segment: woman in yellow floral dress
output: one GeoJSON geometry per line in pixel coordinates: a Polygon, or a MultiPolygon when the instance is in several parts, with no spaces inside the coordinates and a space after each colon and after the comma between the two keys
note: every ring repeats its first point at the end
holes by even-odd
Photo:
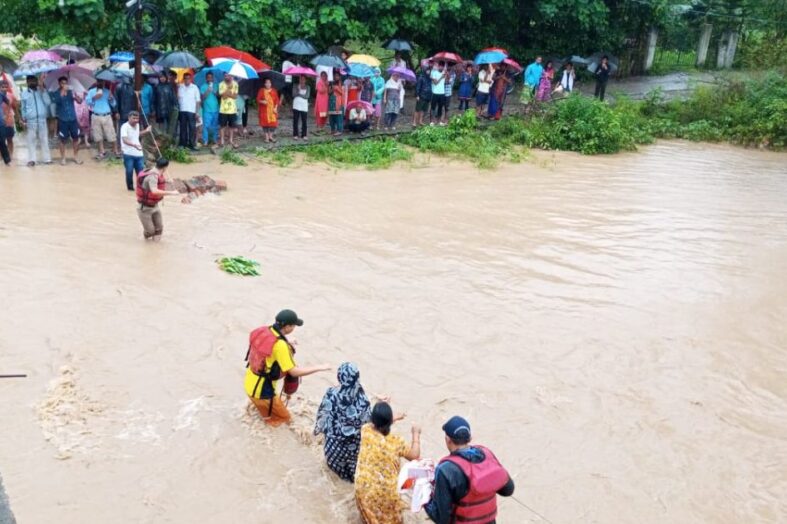
{"type": "Polygon", "coordinates": [[[395,420],[390,405],[385,402],[379,402],[373,408],[370,422],[361,427],[361,442],[355,478],[355,491],[356,501],[364,524],[399,524],[403,522],[402,513],[404,506],[398,494],[397,482],[400,466],[400,458],[415,460],[420,458],[420,428],[414,425],[412,429],[412,438],[409,447],[401,436],[390,434],[390,428],[395,420]]]}

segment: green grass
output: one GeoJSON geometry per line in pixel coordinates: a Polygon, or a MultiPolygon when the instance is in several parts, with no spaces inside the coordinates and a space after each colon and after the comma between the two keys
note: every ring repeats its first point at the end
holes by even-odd
{"type": "Polygon", "coordinates": [[[370,169],[380,169],[389,167],[396,162],[412,160],[412,152],[397,141],[390,138],[373,138],[362,140],[319,143],[311,145],[297,146],[292,146],[276,150],[257,149],[256,156],[269,163],[282,167],[287,167],[293,164],[295,160],[295,153],[302,153],[308,161],[323,162],[339,167],[350,167],[361,166],[370,169]]]}
{"type": "Polygon", "coordinates": [[[224,149],[220,155],[220,162],[223,164],[227,163],[232,164],[239,166],[246,166],[248,165],[245,159],[237,152],[231,149],[224,149]]]}

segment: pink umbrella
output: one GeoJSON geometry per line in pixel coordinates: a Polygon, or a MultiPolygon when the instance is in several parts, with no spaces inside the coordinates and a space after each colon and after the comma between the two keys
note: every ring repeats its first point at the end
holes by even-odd
{"type": "Polygon", "coordinates": [[[512,67],[518,71],[518,72],[522,72],[523,68],[519,63],[514,60],[510,58],[507,58],[503,60],[503,64],[505,64],[512,67]]]}
{"type": "Polygon", "coordinates": [[[348,111],[355,107],[361,107],[366,110],[367,113],[371,113],[375,110],[371,103],[363,100],[355,100],[348,103],[346,109],[348,111]]]}
{"type": "Polygon", "coordinates": [[[295,66],[289,68],[282,73],[289,76],[309,76],[314,77],[318,76],[316,72],[312,69],[304,66],[295,66]]]}
{"type": "Polygon", "coordinates": [[[23,62],[39,60],[50,60],[56,62],[60,62],[64,60],[61,56],[54,52],[46,50],[33,50],[25,53],[22,58],[23,62]]]}

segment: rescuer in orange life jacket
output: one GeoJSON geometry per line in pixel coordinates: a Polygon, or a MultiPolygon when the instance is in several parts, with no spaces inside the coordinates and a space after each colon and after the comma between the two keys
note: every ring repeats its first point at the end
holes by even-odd
{"type": "Polygon", "coordinates": [[[275,427],[291,421],[291,416],[285,404],[280,398],[282,394],[288,397],[296,391],[301,377],[332,369],[331,365],[304,367],[296,366],[294,359],[295,349],[287,337],[298,327],[304,324],[294,311],[285,309],[277,314],[273,325],[260,327],[251,332],[249,340],[249,348],[246,359],[248,363],[244,383],[246,394],[268,424],[275,427]],[[279,381],[284,382],[281,393],[276,394],[279,381]]]}
{"type": "Polygon", "coordinates": [[[431,499],[424,507],[429,518],[437,524],[469,523],[478,524],[492,524],[496,522],[497,508],[496,495],[511,496],[514,491],[514,483],[507,471],[503,468],[490,450],[480,445],[471,445],[470,424],[462,417],[454,416],[445,423],[442,428],[445,433],[445,441],[450,454],[441,460],[436,469],[434,483],[434,492],[431,499]]]}
{"type": "MultiPolygon", "coordinates": [[[[166,190],[167,179],[165,175],[169,165],[168,159],[161,157],[156,161],[155,168],[143,171],[139,173],[136,186],[137,208],[137,213],[143,228],[143,235],[146,240],[159,241],[163,232],[163,221],[159,203],[166,196],[179,196],[179,191],[166,190]]],[[[132,122],[134,117],[130,115],[132,122]]]]}

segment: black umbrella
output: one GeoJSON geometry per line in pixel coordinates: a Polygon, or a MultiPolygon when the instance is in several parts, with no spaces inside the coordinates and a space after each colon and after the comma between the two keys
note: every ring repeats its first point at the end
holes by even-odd
{"type": "Polygon", "coordinates": [[[128,75],[121,74],[111,69],[103,69],[96,73],[96,80],[105,80],[108,82],[116,82],[122,77],[128,75]]]}
{"type": "Polygon", "coordinates": [[[413,50],[411,43],[405,40],[399,39],[391,39],[385,43],[383,47],[386,49],[396,51],[404,51],[409,52],[413,50]]]}
{"type": "Polygon", "coordinates": [[[325,66],[340,69],[346,68],[347,64],[339,57],[334,55],[328,54],[321,54],[313,58],[310,63],[315,66],[325,66]]]}
{"type": "Polygon", "coordinates": [[[4,56],[0,56],[0,65],[7,74],[13,75],[18,66],[15,61],[9,58],[4,56]]]}
{"type": "Polygon", "coordinates": [[[150,48],[146,48],[143,52],[142,56],[144,60],[153,65],[164,53],[159,50],[150,48]]]}
{"type": "Polygon", "coordinates": [[[158,59],[154,64],[163,68],[198,68],[203,66],[203,62],[190,53],[185,51],[173,51],[165,54],[158,59]]]}
{"type": "Polygon", "coordinates": [[[618,70],[619,66],[619,59],[609,53],[600,51],[588,57],[588,69],[591,73],[595,73],[603,57],[607,55],[610,71],[610,73],[613,74],[618,70]]]}
{"type": "Polygon", "coordinates": [[[250,98],[256,98],[258,91],[263,87],[265,78],[270,78],[273,88],[280,92],[286,86],[285,75],[276,71],[269,70],[259,73],[259,78],[254,79],[242,80],[239,83],[239,93],[250,98]]]}
{"type": "Polygon", "coordinates": [[[56,53],[65,59],[77,61],[89,58],[92,56],[83,48],[68,44],[60,44],[50,48],[48,50],[56,53]]]}
{"type": "Polygon", "coordinates": [[[311,43],[303,39],[291,39],[284,42],[281,46],[281,50],[292,55],[313,55],[317,54],[317,51],[311,43]]]}
{"type": "Polygon", "coordinates": [[[557,70],[558,69],[563,66],[566,62],[565,58],[560,57],[556,56],[550,56],[543,60],[543,64],[546,65],[546,63],[551,61],[553,65],[553,68],[557,70]]]}

